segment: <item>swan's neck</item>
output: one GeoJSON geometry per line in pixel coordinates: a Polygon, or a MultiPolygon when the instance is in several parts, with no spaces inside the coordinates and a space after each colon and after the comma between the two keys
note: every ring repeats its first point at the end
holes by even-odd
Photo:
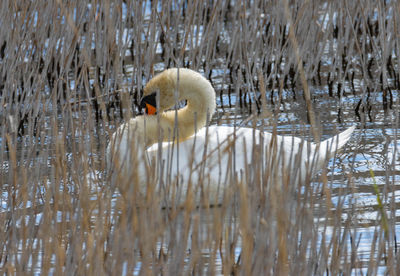
{"type": "Polygon", "coordinates": [[[160,117],[154,116],[139,116],[130,120],[128,130],[125,126],[121,126],[119,131],[122,133],[125,131],[134,131],[133,133],[139,134],[135,139],[137,143],[142,144],[147,148],[154,144],[159,142],[182,141],[190,137],[201,128],[205,126],[208,118],[202,114],[199,116],[192,110],[192,106],[188,104],[187,106],[177,111],[169,111],[162,113],[160,117]]]}
{"type": "MultiPolygon", "coordinates": [[[[170,97],[176,92],[178,101],[186,100],[187,104],[184,108],[177,110],[170,110],[165,112],[161,112],[158,116],[139,116],[130,120],[130,125],[134,125],[138,132],[144,138],[139,138],[139,143],[144,143],[146,148],[160,141],[182,141],[190,137],[199,130],[204,127],[211,118],[215,111],[216,106],[215,99],[215,92],[209,81],[207,80],[198,73],[188,69],[180,68],[178,74],[178,69],[174,68],[166,70],[163,74],[162,79],[169,85],[166,86],[174,92],[162,96],[164,97],[170,97]]],[[[175,101],[168,98],[170,103],[175,101]]],[[[165,102],[168,99],[164,98],[165,102]]]]}
{"type": "MultiPolygon", "coordinates": [[[[165,124],[169,130],[178,130],[173,137],[181,141],[186,139],[205,126],[215,112],[216,105],[215,100],[215,92],[210,82],[200,75],[201,74],[183,68],[179,70],[179,77],[178,74],[178,70],[170,70],[172,79],[179,95],[178,101],[186,100],[187,104],[185,107],[176,111],[173,110],[161,113],[161,123],[165,124]]],[[[167,137],[163,140],[172,140],[167,137]]]]}

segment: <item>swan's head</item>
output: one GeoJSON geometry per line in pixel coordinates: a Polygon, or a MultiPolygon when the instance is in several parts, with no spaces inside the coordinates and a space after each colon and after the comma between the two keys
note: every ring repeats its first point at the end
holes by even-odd
{"type": "Polygon", "coordinates": [[[143,97],[141,101],[141,107],[146,108],[146,113],[152,115],[158,112],[162,112],[172,107],[176,103],[176,98],[174,94],[176,90],[176,82],[171,75],[171,70],[166,70],[161,73],[157,75],[148,82],[143,91],[143,97]]]}

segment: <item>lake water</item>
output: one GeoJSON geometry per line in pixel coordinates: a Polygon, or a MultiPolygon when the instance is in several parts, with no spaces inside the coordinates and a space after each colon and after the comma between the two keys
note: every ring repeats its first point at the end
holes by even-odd
{"type": "MultiPolygon", "coordinates": [[[[134,208],[120,193],[109,188],[110,181],[104,173],[104,150],[112,131],[124,120],[117,100],[109,122],[102,117],[95,118],[96,108],[93,100],[99,96],[107,104],[119,94],[129,100],[148,80],[143,77],[178,62],[198,68],[212,68],[205,75],[210,78],[217,94],[217,112],[210,124],[257,128],[266,131],[275,131],[280,135],[293,135],[314,141],[301,86],[285,87],[279,93],[266,84],[265,107],[269,113],[258,114],[256,101],[262,96],[255,84],[254,68],[276,70],[264,74],[276,79],[288,77],[294,59],[287,42],[288,24],[281,21],[281,16],[255,9],[242,14],[242,9],[229,4],[219,7],[222,18],[209,7],[192,6],[203,10],[193,14],[194,21],[183,15],[190,1],[177,2],[169,11],[162,14],[162,1],[152,7],[153,1],[137,2],[121,1],[115,8],[100,5],[93,10],[92,2],[84,4],[84,8],[71,4],[70,22],[60,14],[69,8],[58,3],[43,14],[60,23],[52,31],[41,18],[39,0],[31,11],[31,24],[20,28],[21,38],[2,44],[3,79],[16,91],[2,91],[0,118],[11,125],[1,125],[0,143],[4,149],[0,162],[1,198],[0,265],[1,271],[38,274],[54,273],[131,275],[143,272],[167,275],[221,273],[287,274],[396,274],[398,254],[400,187],[399,120],[400,100],[392,78],[386,83],[393,88],[387,101],[378,85],[363,76],[381,65],[377,56],[393,55],[393,73],[397,69],[395,44],[390,32],[394,15],[390,0],[381,8],[373,8],[368,20],[373,20],[382,30],[370,35],[370,26],[362,28],[360,11],[356,8],[342,27],[340,19],[346,17],[348,10],[333,2],[316,5],[308,16],[318,31],[307,33],[308,28],[299,28],[299,42],[305,34],[303,47],[318,47],[303,52],[307,73],[315,77],[317,73],[311,67],[321,63],[322,85],[313,79],[309,82],[317,131],[324,140],[353,125],[358,127],[346,146],[311,183],[292,188],[288,194],[260,194],[242,198],[238,191],[231,203],[219,207],[163,210],[150,204],[151,198],[142,199],[142,208],[134,208]],[[21,109],[28,119],[21,125],[26,134],[17,135],[12,122],[18,119],[21,109]],[[10,81],[11,72],[4,78],[9,66],[23,75],[10,81]],[[359,27],[355,43],[350,34],[354,24],[359,27]],[[306,42],[317,33],[321,39],[313,45],[306,42]],[[187,48],[179,54],[173,53],[184,41],[187,48]],[[367,52],[359,53],[354,45],[360,42],[367,52]],[[71,23],[80,22],[76,33],[71,32],[71,23]],[[101,95],[94,95],[94,85],[101,85],[101,95]],[[352,84],[348,79],[351,72],[357,74],[352,84]],[[42,26],[42,34],[36,32],[32,26],[42,26]],[[6,59],[22,63],[19,68],[6,59]],[[59,81],[59,90],[49,87],[59,81]],[[328,85],[332,72],[333,88],[328,85]],[[343,28],[334,36],[335,27],[343,28]],[[273,50],[266,54],[264,47],[273,50]],[[209,39],[203,40],[205,32],[209,39]]],[[[16,14],[25,16],[24,7],[18,7],[16,14]]],[[[125,103],[124,109],[132,111],[133,103],[125,103]]],[[[3,27],[7,32],[15,27],[3,27]]]]}
{"type": "MultiPolygon", "coordinates": [[[[369,94],[369,101],[364,103],[368,112],[356,111],[358,104],[362,98],[346,92],[339,101],[336,97],[330,97],[323,87],[319,89],[313,88],[313,106],[322,140],[328,138],[354,124],[358,126],[349,142],[337,157],[329,162],[327,177],[329,197],[325,194],[325,189],[318,175],[310,185],[315,197],[311,206],[315,229],[321,232],[318,236],[317,245],[308,251],[309,257],[313,256],[312,250],[321,250],[321,245],[327,243],[331,239],[337,239],[338,230],[342,240],[341,245],[348,248],[350,256],[355,259],[351,273],[355,275],[373,271],[379,275],[387,270],[385,262],[379,261],[374,268],[370,263],[371,258],[381,258],[382,250],[372,249],[380,244],[378,238],[382,233],[382,211],[385,215],[391,239],[391,249],[397,251],[396,237],[400,229],[397,207],[400,199],[399,185],[400,179],[400,157],[398,150],[400,144],[397,138],[398,132],[398,96],[394,94],[392,108],[384,109],[380,92],[369,94]],[[330,211],[333,215],[327,215],[330,211]]],[[[294,135],[313,141],[309,123],[307,123],[306,104],[301,93],[293,96],[293,92],[285,91],[281,96],[282,103],[277,109],[277,104],[267,103],[268,108],[274,115],[268,117],[256,116],[249,120],[249,106],[240,108],[238,96],[224,94],[217,99],[218,111],[210,124],[235,125],[242,127],[255,127],[268,131],[273,131],[275,123],[279,135],[294,135]]],[[[224,218],[225,228],[239,229],[238,214],[228,214],[217,207],[212,211],[197,211],[191,214],[193,219],[199,219],[202,226],[192,226],[189,236],[197,234],[206,245],[202,250],[202,261],[206,266],[213,265],[218,273],[223,271],[223,256],[215,255],[212,246],[206,249],[210,242],[210,229],[215,223],[216,217],[224,218]]],[[[164,246],[166,252],[172,252],[170,241],[182,242],[180,227],[185,228],[185,213],[181,212],[174,221],[176,227],[166,227],[165,241],[158,244],[158,250],[164,246]]],[[[234,259],[239,260],[244,251],[240,234],[231,233],[234,247],[229,250],[234,259]]],[[[194,258],[190,254],[193,238],[189,238],[186,245],[187,255],[185,261],[189,267],[194,258]]],[[[302,199],[308,195],[303,186],[297,197],[302,199]]],[[[263,217],[257,210],[253,219],[263,217]]],[[[345,256],[341,256],[342,263],[349,263],[345,256]]],[[[136,269],[140,272],[141,262],[136,269]]],[[[304,228],[297,232],[300,236],[304,228]]],[[[167,217],[169,212],[165,211],[167,217]]]]}
{"type": "MultiPolygon", "coordinates": [[[[397,246],[396,237],[400,230],[397,207],[400,202],[400,162],[398,134],[398,96],[394,94],[392,109],[384,109],[380,91],[371,95],[365,105],[370,107],[370,112],[354,112],[361,98],[350,94],[345,95],[339,100],[335,97],[330,97],[323,86],[320,90],[312,88],[313,106],[322,140],[328,138],[350,126],[356,124],[357,128],[349,142],[337,157],[328,163],[326,187],[318,176],[311,183],[310,192],[307,187],[302,186],[295,197],[288,197],[293,203],[290,208],[301,202],[299,210],[305,210],[304,202],[312,195],[311,213],[306,216],[309,222],[313,222],[315,245],[309,244],[305,251],[309,258],[317,258],[330,240],[342,239],[342,246],[347,247],[356,260],[352,273],[356,275],[362,272],[373,271],[379,274],[386,271],[385,263],[380,260],[373,270],[369,267],[370,259],[384,253],[371,249],[381,244],[377,239],[382,233],[382,205],[387,219],[392,245],[397,246]],[[377,191],[382,202],[378,203],[377,191]]],[[[197,257],[203,269],[208,267],[219,273],[223,272],[230,260],[238,261],[245,256],[243,247],[240,209],[231,206],[227,209],[219,207],[191,212],[188,226],[188,215],[183,211],[173,212],[166,209],[144,224],[150,226],[139,235],[139,240],[146,237],[154,223],[164,223],[154,244],[155,252],[168,252],[166,259],[168,271],[180,273],[193,265],[193,243],[197,243],[202,257],[197,257]],[[219,229],[225,229],[228,236],[223,239],[224,246],[217,248],[213,241],[219,229]],[[174,267],[175,258],[185,260],[182,268],[174,267]],[[231,242],[231,249],[226,244],[227,240],[231,242]],[[173,218],[168,224],[168,218],[173,218]],[[231,259],[223,254],[229,254],[231,259]]],[[[273,116],[264,117],[259,115],[249,120],[249,104],[246,108],[243,99],[240,108],[238,96],[234,94],[228,96],[225,92],[221,97],[217,97],[218,111],[210,124],[235,125],[242,127],[255,127],[267,131],[273,131],[275,124],[278,135],[294,135],[313,141],[309,123],[307,123],[306,104],[301,93],[295,95],[290,91],[284,91],[281,96],[282,105],[266,103],[273,116]]],[[[251,219],[254,226],[254,238],[256,242],[264,242],[273,248],[278,245],[272,243],[277,228],[275,219],[270,220],[271,225],[260,227],[259,223],[263,220],[263,212],[270,212],[254,207],[251,219]],[[259,229],[269,229],[271,237],[267,238],[258,233],[259,229]]],[[[90,198],[91,202],[98,202],[99,192],[107,183],[101,170],[95,169],[94,191],[90,198]]],[[[138,251],[138,240],[132,244],[136,258],[133,273],[136,274],[150,264],[142,259],[138,251]]],[[[118,213],[121,196],[117,191],[112,198],[110,208],[118,213]]],[[[288,231],[300,240],[307,227],[303,226],[298,229],[292,225],[288,231]]],[[[59,211],[55,219],[59,224],[70,220],[72,215],[59,211]]],[[[130,260],[123,264],[122,274],[129,274],[132,270],[130,260]]],[[[3,192],[3,210],[8,209],[8,192],[3,192]]],[[[40,226],[44,219],[40,212],[36,217],[36,225],[40,226]]],[[[340,254],[340,262],[345,264],[349,262],[345,254],[340,254]]],[[[68,194],[75,194],[74,189],[80,188],[68,185],[68,194]]],[[[137,216],[144,218],[152,215],[147,211],[137,216]]],[[[294,224],[299,223],[293,214],[288,214],[294,224]]],[[[94,224],[98,219],[98,211],[92,214],[94,224]]],[[[115,212],[111,219],[117,225],[118,217],[115,212]]],[[[72,152],[66,156],[73,164],[73,156],[72,152]]],[[[214,81],[218,95],[218,75],[214,81]]],[[[81,135],[78,131],[75,136],[78,142],[81,135]]],[[[36,271],[42,272],[40,265],[36,271]]],[[[331,254],[332,247],[326,250],[331,254]]],[[[47,193],[43,187],[42,194],[47,193]]],[[[79,114],[76,119],[80,121],[79,114]]]]}

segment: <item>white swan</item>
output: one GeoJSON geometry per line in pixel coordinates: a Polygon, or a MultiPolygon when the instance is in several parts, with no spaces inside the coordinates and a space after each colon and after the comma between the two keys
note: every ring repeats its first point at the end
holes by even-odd
{"type": "Polygon", "coordinates": [[[141,104],[149,115],[139,116],[120,126],[112,136],[107,149],[108,164],[112,170],[113,180],[119,187],[122,195],[139,192],[143,194],[151,192],[164,194],[166,199],[174,199],[181,203],[189,196],[193,196],[196,201],[206,199],[211,204],[221,203],[223,196],[233,191],[225,188],[238,181],[250,185],[257,183],[265,185],[286,181],[303,181],[322,168],[330,157],[347,142],[355,128],[354,126],[339,134],[318,144],[308,142],[300,138],[288,136],[280,136],[250,128],[238,128],[226,126],[204,127],[215,111],[215,92],[209,81],[196,72],[189,69],[173,68],[164,71],[149,81],[145,88],[141,104]],[[183,109],[166,111],[182,100],[186,100],[187,104],[183,109]]]}

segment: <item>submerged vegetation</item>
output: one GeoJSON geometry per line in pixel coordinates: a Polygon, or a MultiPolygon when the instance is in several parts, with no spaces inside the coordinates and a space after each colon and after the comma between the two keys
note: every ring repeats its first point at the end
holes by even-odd
{"type": "MultiPolygon", "coordinates": [[[[0,210],[0,269],[5,274],[101,274],[130,275],[135,273],[168,275],[217,273],[250,275],[327,274],[399,274],[397,203],[396,183],[400,180],[397,137],[400,81],[400,5],[395,1],[290,1],[136,1],[132,0],[120,1],[24,1],[2,0],[0,4],[0,168],[1,205],[0,210]],[[143,112],[138,106],[142,88],[153,75],[169,67],[187,67],[200,72],[211,82],[216,91],[218,111],[211,124],[250,126],[283,134],[302,134],[318,141],[324,127],[334,133],[336,126],[358,123],[360,133],[348,150],[339,154],[318,177],[295,185],[286,179],[278,189],[258,164],[257,153],[244,173],[257,180],[246,186],[233,177],[227,185],[232,189],[221,206],[197,208],[188,197],[183,205],[171,204],[169,208],[161,209],[158,204],[165,199],[157,190],[143,197],[135,193],[122,195],[111,185],[106,170],[105,150],[110,136],[122,122],[143,112]],[[370,208],[379,213],[372,220],[358,219],[365,212],[358,202],[363,193],[357,185],[357,177],[373,178],[361,186],[379,202],[370,208]],[[358,174],[373,157],[379,169],[372,177],[358,174]],[[379,149],[368,143],[370,131],[382,128],[379,149]],[[372,229],[366,243],[363,229],[372,229]]],[[[149,179],[149,190],[157,186],[157,179],[149,179]]]]}

